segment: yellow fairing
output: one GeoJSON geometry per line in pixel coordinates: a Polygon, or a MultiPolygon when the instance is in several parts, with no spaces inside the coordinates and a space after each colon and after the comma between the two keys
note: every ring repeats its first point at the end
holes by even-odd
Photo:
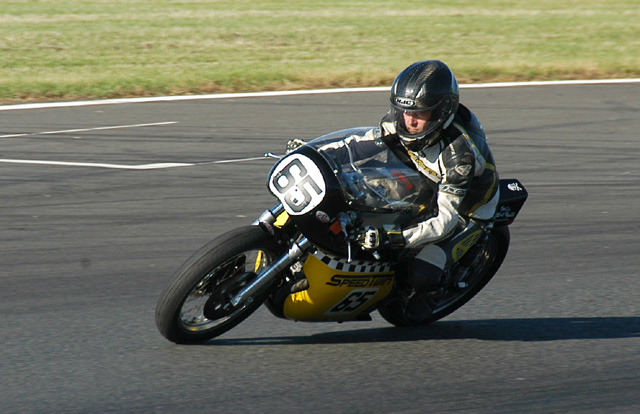
{"type": "Polygon", "coordinates": [[[300,321],[323,321],[350,320],[388,295],[392,291],[394,273],[387,264],[357,262],[347,263],[319,252],[314,255],[310,255],[303,266],[303,270],[309,282],[309,289],[289,295],[284,304],[284,314],[287,318],[300,321]]]}

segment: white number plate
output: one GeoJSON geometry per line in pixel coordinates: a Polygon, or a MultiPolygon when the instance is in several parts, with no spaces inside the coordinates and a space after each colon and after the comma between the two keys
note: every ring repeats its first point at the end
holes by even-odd
{"type": "Polygon", "coordinates": [[[291,215],[304,215],[318,206],[322,201],[325,195],[326,187],[323,177],[319,169],[312,160],[305,156],[300,154],[292,154],[281,161],[273,170],[269,182],[269,187],[273,194],[279,198],[287,212],[291,215]]]}

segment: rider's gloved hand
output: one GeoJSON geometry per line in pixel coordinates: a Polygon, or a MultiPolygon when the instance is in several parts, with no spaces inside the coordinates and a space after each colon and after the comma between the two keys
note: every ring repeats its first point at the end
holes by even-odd
{"type": "Polygon", "coordinates": [[[286,151],[287,154],[293,151],[306,144],[307,143],[303,140],[299,139],[292,139],[287,142],[286,151]]]}
{"type": "Polygon", "coordinates": [[[379,229],[375,227],[370,226],[365,229],[363,235],[363,239],[359,242],[364,250],[374,250],[381,247],[394,248],[403,248],[406,242],[401,231],[395,230],[387,231],[383,229],[379,229]]]}

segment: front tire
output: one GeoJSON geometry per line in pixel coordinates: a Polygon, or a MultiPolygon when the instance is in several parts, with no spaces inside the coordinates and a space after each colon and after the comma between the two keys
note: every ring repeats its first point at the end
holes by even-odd
{"type": "MultiPolygon", "coordinates": [[[[425,304],[430,308],[430,314],[421,320],[416,321],[406,316],[403,300],[397,297],[382,305],[378,310],[382,317],[391,324],[402,327],[427,325],[445,317],[461,307],[474,297],[477,293],[485,287],[499,269],[508,251],[510,240],[510,234],[507,226],[500,226],[491,230],[487,239],[481,247],[481,250],[474,255],[475,261],[470,267],[471,273],[463,279],[467,286],[462,288],[455,285],[450,285],[430,295],[425,304]]],[[[466,256],[460,259],[465,260],[466,256]]]]}
{"type": "Polygon", "coordinates": [[[156,305],[155,319],[158,330],[167,339],[176,343],[197,343],[219,336],[241,323],[261,305],[269,294],[268,288],[233,308],[228,301],[245,286],[255,279],[257,273],[272,262],[278,255],[280,249],[273,239],[258,226],[246,226],[231,231],[211,241],[191,256],[175,273],[171,283],[162,293],[156,305]]]}

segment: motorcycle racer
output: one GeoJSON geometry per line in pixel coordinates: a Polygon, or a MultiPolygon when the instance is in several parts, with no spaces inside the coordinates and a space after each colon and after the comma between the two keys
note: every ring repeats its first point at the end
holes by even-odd
{"type": "MultiPolygon", "coordinates": [[[[353,153],[376,153],[375,147],[382,141],[405,163],[418,171],[437,186],[436,213],[399,231],[371,227],[366,230],[361,246],[366,250],[375,250],[382,246],[420,250],[404,270],[410,290],[406,296],[406,313],[420,320],[428,310],[429,294],[441,288],[447,264],[452,263],[452,248],[449,242],[464,230],[470,218],[487,221],[493,218],[499,199],[499,175],[481,123],[470,110],[459,102],[459,87],[454,74],[446,64],[437,60],[427,60],[414,63],[402,71],[392,83],[390,99],[391,109],[382,119],[378,128],[369,131],[363,136],[354,136],[334,145],[350,147],[353,153]]],[[[289,141],[286,152],[294,150],[306,142],[297,139],[289,141]]]]}
{"type": "Polygon", "coordinates": [[[459,102],[459,89],[455,76],[445,63],[435,60],[416,62],[403,70],[393,82],[390,95],[391,109],[383,118],[380,127],[383,141],[399,155],[403,155],[418,171],[438,185],[436,215],[399,232],[389,233],[379,229],[370,229],[363,243],[364,249],[374,249],[382,243],[408,248],[424,246],[408,266],[407,282],[417,293],[407,302],[407,311],[422,309],[423,293],[439,289],[446,264],[451,262],[451,251],[445,247],[448,241],[464,229],[469,218],[488,220],[494,216],[499,197],[498,174],[482,125],[474,114],[459,102]]]}

